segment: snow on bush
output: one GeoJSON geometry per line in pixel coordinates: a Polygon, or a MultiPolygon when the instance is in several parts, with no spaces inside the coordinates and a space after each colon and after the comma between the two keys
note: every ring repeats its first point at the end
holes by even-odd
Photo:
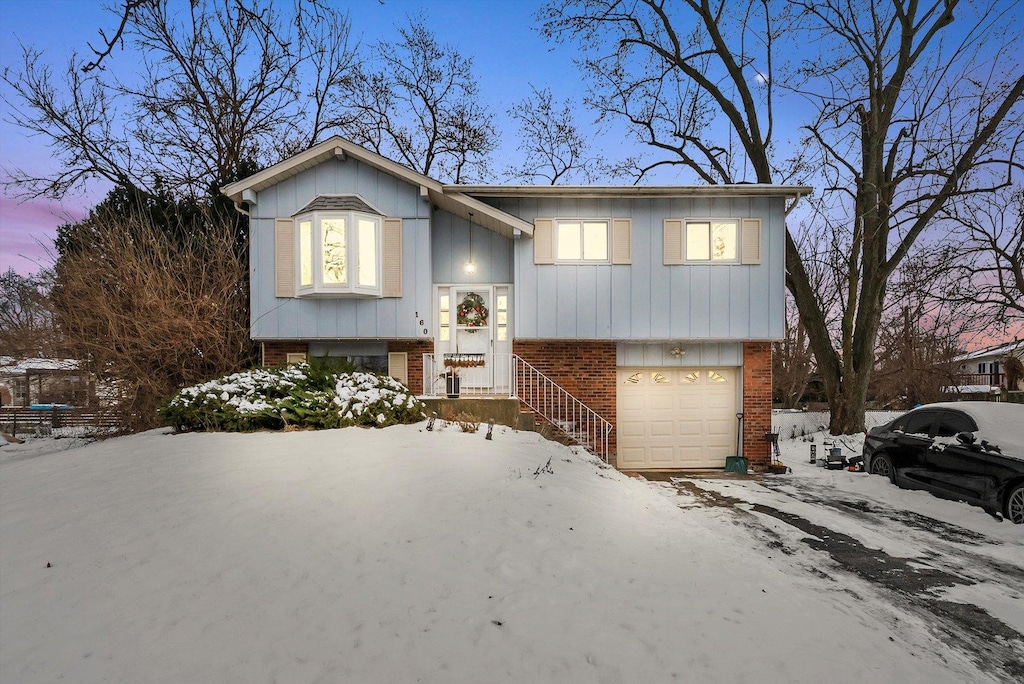
{"type": "Polygon", "coordinates": [[[358,425],[384,426],[418,421],[424,417],[423,405],[403,386],[392,379],[365,373],[336,373],[325,367],[302,363],[279,369],[257,369],[233,374],[181,390],[160,410],[164,422],[180,430],[249,431],[263,429],[280,429],[287,426],[321,429],[358,425]]]}
{"type": "Polygon", "coordinates": [[[340,408],[340,415],[348,424],[371,425],[382,427],[396,424],[417,422],[425,417],[424,407],[409,391],[406,387],[392,378],[365,373],[357,372],[338,376],[335,401],[340,408]]]}

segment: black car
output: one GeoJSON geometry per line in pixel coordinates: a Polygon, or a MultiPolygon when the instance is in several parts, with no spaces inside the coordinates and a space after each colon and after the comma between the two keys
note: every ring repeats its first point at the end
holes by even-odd
{"type": "Polygon", "coordinates": [[[905,488],[926,490],[943,498],[964,501],[1019,524],[1024,523],[1024,405],[992,402],[958,402],[925,405],[915,409],[882,426],[866,432],[863,453],[864,468],[867,472],[886,476],[895,484],[905,488]]]}

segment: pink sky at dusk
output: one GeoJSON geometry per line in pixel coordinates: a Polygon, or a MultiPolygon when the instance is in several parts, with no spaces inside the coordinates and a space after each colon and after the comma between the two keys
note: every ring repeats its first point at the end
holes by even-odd
{"type": "Polygon", "coordinates": [[[54,256],[53,243],[58,225],[84,218],[92,201],[85,198],[76,197],[60,202],[42,199],[23,201],[0,195],[0,273],[10,268],[23,275],[31,274],[45,267],[51,267],[54,256]]]}

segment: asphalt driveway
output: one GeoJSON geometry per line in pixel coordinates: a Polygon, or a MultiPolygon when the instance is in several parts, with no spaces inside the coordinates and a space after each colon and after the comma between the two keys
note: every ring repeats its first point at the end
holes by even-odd
{"type": "MultiPolygon", "coordinates": [[[[683,506],[720,507],[764,546],[764,553],[790,564],[796,572],[806,572],[830,579],[837,589],[858,598],[881,599],[895,610],[893,619],[922,621],[941,642],[969,657],[981,671],[1011,683],[1024,680],[1024,527],[998,521],[962,503],[941,501],[921,492],[905,492],[874,476],[842,471],[823,477],[802,477],[799,468],[796,474],[745,478],[687,476],[652,485],[674,487],[683,506]],[[922,506],[950,514],[933,516],[907,509],[922,506]],[[909,497],[918,505],[911,507],[900,505],[909,497]],[[962,515],[970,521],[970,525],[957,522],[962,515]]],[[[807,635],[822,640],[822,648],[858,648],[858,644],[845,643],[842,636],[807,635]]]]}

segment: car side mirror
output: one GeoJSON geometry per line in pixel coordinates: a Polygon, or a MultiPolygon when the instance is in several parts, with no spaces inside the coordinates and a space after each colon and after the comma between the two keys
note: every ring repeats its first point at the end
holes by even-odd
{"type": "Polygon", "coordinates": [[[964,446],[968,446],[973,445],[975,441],[975,437],[973,433],[969,432],[960,432],[955,435],[958,442],[964,446]]]}

